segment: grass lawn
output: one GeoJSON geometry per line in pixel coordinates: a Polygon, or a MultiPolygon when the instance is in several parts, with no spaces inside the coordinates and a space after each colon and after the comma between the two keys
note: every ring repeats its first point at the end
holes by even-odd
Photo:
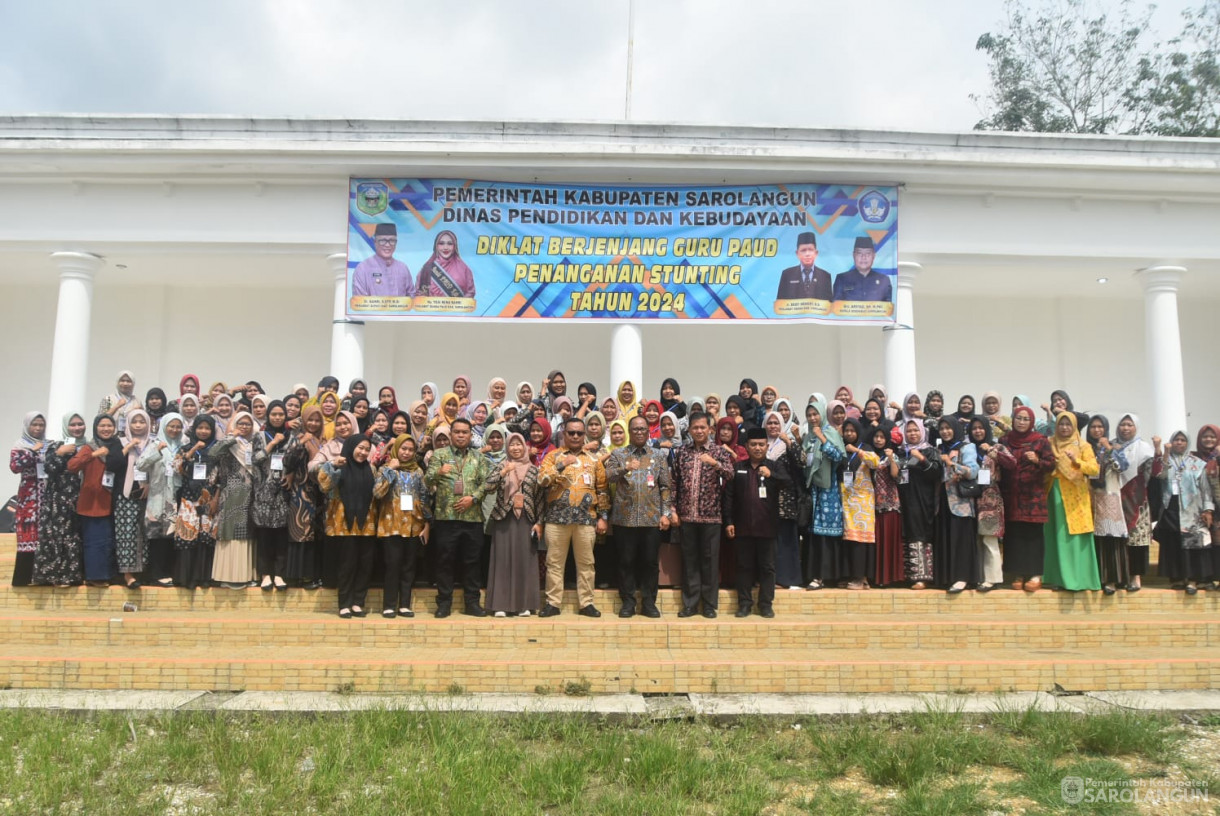
{"type": "Polygon", "coordinates": [[[966,814],[1090,812],[1105,813],[1220,813],[1220,720],[1186,725],[1173,718],[1119,710],[1090,716],[1016,710],[981,716],[931,710],[916,714],[825,719],[744,718],[726,724],[706,721],[601,720],[582,716],[461,714],[372,711],[314,715],[244,715],[195,712],[136,717],[119,714],[65,715],[40,711],[0,711],[0,814],[176,814],[431,814],[806,814],[966,814]],[[1211,801],[1178,802],[1154,807],[1128,802],[1066,804],[1060,788],[1064,776],[1109,780],[1192,781],[1209,785],[1211,801]]]}

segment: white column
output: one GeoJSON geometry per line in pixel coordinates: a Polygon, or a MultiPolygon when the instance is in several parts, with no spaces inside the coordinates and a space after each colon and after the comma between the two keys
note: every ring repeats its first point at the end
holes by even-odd
{"type": "Polygon", "coordinates": [[[340,380],[340,394],[353,379],[363,377],[364,373],[364,322],[347,318],[347,256],[341,252],[328,256],[327,260],[334,275],[334,295],[330,373],[340,380]]]}
{"type": "Polygon", "coordinates": [[[644,389],[642,370],[643,363],[642,338],[639,326],[632,324],[619,324],[614,327],[611,342],[610,380],[609,395],[616,396],[615,389],[625,380],[632,381],[636,390],[636,400],[640,399],[644,389]]]}
{"type": "Polygon", "coordinates": [[[47,434],[58,434],[62,417],[69,412],[78,412],[91,424],[96,407],[87,404],[86,387],[90,340],[92,290],[94,277],[104,264],[103,259],[93,254],[74,252],[57,252],[50,255],[59,268],[60,282],[51,364],[47,422],[47,434]]]}
{"type": "Polygon", "coordinates": [[[1187,419],[1183,367],[1178,312],[1177,293],[1182,276],[1187,270],[1179,266],[1154,266],[1136,272],[1145,292],[1145,314],[1146,364],[1155,412],[1152,424],[1144,433],[1146,437],[1158,435],[1167,440],[1172,433],[1178,430],[1187,431],[1187,419]]]}
{"type": "Polygon", "coordinates": [[[920,264],[912,262],[898,262],[896,309],[894,325],[883,329],[885,341],[885,383],[891,400],[901,402],[906,394],[917,391],[915,339],[913,301],[913,286],[922,269],[920,264]]]}

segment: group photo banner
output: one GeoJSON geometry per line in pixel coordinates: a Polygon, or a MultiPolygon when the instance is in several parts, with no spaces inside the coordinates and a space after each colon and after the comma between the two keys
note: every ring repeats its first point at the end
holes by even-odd
{"type": "Polygon", "coordinates": [[[892,325],[897,285],[897,187],[791,184],[748,186],[667,186],[534,184],[456,179],[351,179],[349,185],[347,315],[359,319],[412,320],[770,320],[863,325],[892,325]]]}

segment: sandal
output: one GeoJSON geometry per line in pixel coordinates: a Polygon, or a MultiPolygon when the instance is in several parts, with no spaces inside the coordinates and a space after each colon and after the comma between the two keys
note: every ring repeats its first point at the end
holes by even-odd
{"type": "Polygon", "coordinates": [[[1028,592],[1037,592],[1042,586],[1042,581],[1040,577],[1031,579],[1025,582],[1024,586],[1024,590],[1028,592]]]}
{"type": "Polygon", "coordinates": [[[815,579],[808,584],[807,589],[812,591],[819,590],[823,588],[823,583],[819,580],[815,579]]]}
{"type": "Polygon", "coordinates": [[[1014,580],[1011,585],[1012,589],[1019,591],[1024,589],[1024,581],[1020,580],[1014,580]]]}
{"type": "Polygon", "coordinates": [[[918,581],[911,585],[911,590],[922,590],[926,589],[926,585],[923,581],[918,581]]]}

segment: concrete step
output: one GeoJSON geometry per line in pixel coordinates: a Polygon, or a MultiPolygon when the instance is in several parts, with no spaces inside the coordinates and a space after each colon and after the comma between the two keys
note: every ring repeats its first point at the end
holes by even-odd
{"type": "Polygon", "coordinates": [[[624,620],[613,616],[591,619],[569,613],[552,618],[473,618],[465,616],[382,619],[376,609],[363,621],[346,621],[333,614],[292,612],[266,613],[222,611],[195,612],[163,611],[124,613],[96,612],[18,612],[4,610],[0,612],[0,646],[42,645],[74,650],[81,646],[166,647],[188,644],[193,647],[281,649],[287,647],[398,649],[415,648],[493,650],[579,649],[589,654],[634,648],[716,652],[744,650],[833,649],[881,651],[943,649],[1031,651],[1073,649],[1122,654],[1130,649],[1165,648],[1201,649],[1220,646],[1220,619],[1160,614],[1137,616],[1095,616],[1066,620],[1054,615],[1026,615],[1013,618],[991,615],[959,619],[948,615],[911,617],[856,615],[828,618],[805,616],[764,619],[759,616],[679,619],[670,614],[654,620],[640,616],[624,620]]]}
{"type": "Polygon", "coordinates": [[[603,649],[593,654],[582,648],[484,649],[415,647],[404,649],[350,647],[234,647],[223,651],[184,645],[137,648],[98,646],[76,649],[69,655],[57,646],[6,644],[0,651],[0,684],[13,688],[257,690],[389,692],[436,692],[453,691],[522,693],[562,689],[570,682],[592,693],[642,692],[687,693],[817,693],[1023,691],[1051,690],[1056,684],[1071,690],[1204,689],[1220,685],[1220,655],[1211,649],[1141,648],[1125,653],[1099,655],[1096,649],[1014,653],[1009,650],[924,650],[810,649],[707,651],[636,648],[603,649]]]}

